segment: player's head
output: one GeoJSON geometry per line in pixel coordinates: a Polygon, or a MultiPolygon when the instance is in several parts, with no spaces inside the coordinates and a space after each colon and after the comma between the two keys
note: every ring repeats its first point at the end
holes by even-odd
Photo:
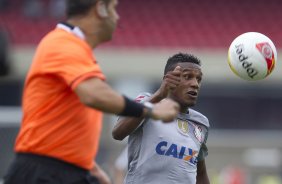
{"type": "Polygon", "coordinates": [[[112,36],[117,24],[118,18],[119,20],[119,15],[117,14],[116,7],[118,3],[118,0],[66,0],[66,13],[67,19],[72,21],[79,22],[80,27],[85,34],[87,38],[85,39],[94,39],[98,44],[112,39],[112,36]]]}
{"type": "Polygon", "coordinates": [[[202,78],[201,63],[201,62],[198,58],[193,55],[190,54],[178,53],[169,58],[165,67],[164,74],[175,69],[176,65],[181,67],[181,75],[180,79],[181,79],[179,86],[173,91],[171,92],[170,97],[180,103],[180,104],[184,109],[189,107],[195,105],[198,96],[202,78]]]}
{"type": "Polygon", "coordinates": [[[164,76],[167,72],[172,71],[173,71],[178,64],[179,63],[193,63],[198,65],[201,66],[201,61],[195,56],[191,54],[181,53],[181,52],[179,53],[174,55],[168,59],[164,70],[164,76]]]}

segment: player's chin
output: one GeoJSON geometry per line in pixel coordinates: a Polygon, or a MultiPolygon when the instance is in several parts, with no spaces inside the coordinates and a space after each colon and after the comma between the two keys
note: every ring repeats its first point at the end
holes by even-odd
{"type": "Polygon", "coordinates": [[[113,30],[112,29],[109,29],[105,30],[102,37],[101,38],[102,42],[107,42],[112,40],[113,38],[113,30]]]}
{"type": "Polygon", "coordinates": [[[110,34],[109,34],[105,36],[103,40],[103,42],[106,42],[111,41],[113,36],[110,34]]]}
{"type": "Polygon", "coordinates": [[[190,107],[195,105],[197,100],[198,99],[190,99],[186,101],[186,105],[190,107]]]}

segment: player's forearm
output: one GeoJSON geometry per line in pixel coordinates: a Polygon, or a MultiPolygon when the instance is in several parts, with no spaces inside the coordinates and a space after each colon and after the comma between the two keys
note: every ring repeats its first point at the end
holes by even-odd
{"type": "MultiPolygon", "coordinates": [[[[112,135],[114,139],[118,140],[122,140],[129,135],[140,125],[144,118],[142,117],[138,118],[128,117],[124,117],[119,119],[112,132],[112,135]]],[[[148,101],[152,103],[157,103],[163,99],[163,98],[157,91],[152,95],[148,101]]]]}
{"type": "Polygon", "coordinates": [[[198,171],[197,175],[196,184],[210,184],[208,176],[206,171],[201,172],[203,173],[199,173],[198,171]]]}
{"type": "Polygon", "coordinates": [[[149,102],[153,103],[157,103],[164,99],[166,96],[163,96],[159,91],[159,90],[155,92],[150,98],[149,102]]]}
{"type": "Polygon", "coordinates": [[[206,168],[205,160],[201,160],[203,161],[199,161],[197,165],[197,171],[196,184],[210,184],[206,168]]]}
{"type": "Polygon", "coordinates": [[[115,93],[111,91],[104,90],[103,92],[101,89],[101,96],[97,96],[92,98],[93,99],[88,101],[90,102],[84,104],[95,109],[108,113],[118,114],[121,113],[125,106],[125,104],[123,96],[115,93]]]}
{"type": "Polygon", "coordinates": [[[196,184],[210,184],[209,180],[207,175],[205,175],[201,177],[197,177],[196,184]]]}
{"type": "Polygon", "coordinates": [[[148,109],[143,107],[143,105],[138,104],[135,102],[126,98],[113,90],[108,84],[101,80],[96,78],[92,78],[92,79],[87,80],[78,85],[75,91],[79,98],[82,103],[90,107],[104,112],[109,113],[126,116],[141,117],[139,116],[144,115],[147,113],[148,109]]]}
{"type": "Polygon", "coordinates": [[[75,90],[81,102],[86,105],[104,112],[117,114],[121,112],[124,107],[124,100],[122,96],[111,89],[111,87],[104,82],[99,79],[95,78],[93,78],[85,81],[78,85],[78,86],[75,90]]]}
{"type": "Polygon", "coordinates": [[[142,117],[140,118],[126,117],[128,118],[123,118],[119,119],[112,132],[112,135],[114,139],[118,140],[122,140],[133,132],[141,123],[143,119],[142,117]]]}

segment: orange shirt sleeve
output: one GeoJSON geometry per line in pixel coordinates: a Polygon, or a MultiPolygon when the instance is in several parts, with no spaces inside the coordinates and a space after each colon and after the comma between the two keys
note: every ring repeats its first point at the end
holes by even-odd
{"type": "Polygon", "coordinates": [[[45,65],[40,69],[44,70],[42,72],[50,73],[58,76],[62,79],[74,90],[80,82],[89,78],[94,77],[100,78],[101,80],[105,80],[105,77],[101,70],[100,66],[98,65],[94,56],[91,49],[81,40],[69,40],[63,40],[64,43],[62,45],[58,40],[55,45],[53,43],[52,51],[48,52],[48,61],[44,61],[40,64],[45,65]]]}

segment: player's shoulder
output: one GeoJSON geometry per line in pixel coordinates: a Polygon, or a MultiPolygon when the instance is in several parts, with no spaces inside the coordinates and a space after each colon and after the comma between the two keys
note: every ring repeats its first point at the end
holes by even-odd
{"type": "Polygon", "coordinates": [[[55,28],[55,29],[49,32],[42,40],[40,44],[46,46],[44,47],[48,47],[48,50],[52,50],[54,52],[61,52],[62,50],[67,53],[71,53],[75,54],[77,53],[84,52],[85,50],[86,45],[83,40],[68,32],[64,30],[59,28],[55,28]]]}
{"type": "Polygon", "coordinates": [[[189,108],[189,116],[193,121],[197,121],[196,122],[205,126],[208,128],[210,127],[209,120],[206,116],[199,112],[193,109],[189,108]]]}

